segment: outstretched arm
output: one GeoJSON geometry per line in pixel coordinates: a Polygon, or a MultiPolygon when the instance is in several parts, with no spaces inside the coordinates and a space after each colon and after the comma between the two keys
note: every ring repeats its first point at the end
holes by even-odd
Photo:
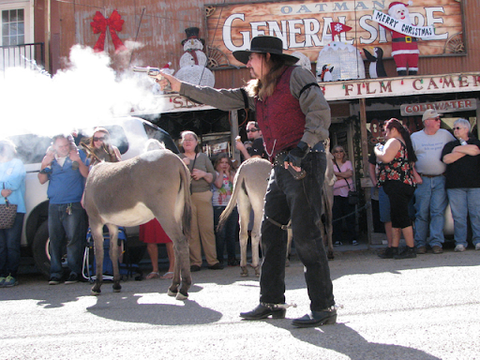
{"type": "MultiPolygon", "coordinates": [[[[167,74],[163,74],[164,79],[156,81],[159,83],[162,90],[170,83],[172,90],[197,102],[202,104],[206,104],[225,111],[244,109],[245,107],[245,102],[241,88],[229,89],[217,89],[207,86],[200,86],[187,83],[167,74]]],[[[255,106],[254,99],[247,97],[249,109],[254,110],[255,106]]]]}

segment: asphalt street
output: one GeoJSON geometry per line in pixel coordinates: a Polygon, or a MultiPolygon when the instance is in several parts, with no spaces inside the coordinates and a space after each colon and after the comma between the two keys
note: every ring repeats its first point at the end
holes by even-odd
{"type": "Polygon", "coordinates": [[[295,257],[286,271],[287,302],[297,305],[288,309],[286,320],[243,321],[239,317],[239,312],[253,309],[258,304],[259,290],[258,280],[254,277],[241,278],[239,267],[229,267],[220,271],[206,269],[194,274],[189,300],[179,301],[167,295],[169,280],[125,281],[121,293],[113,293],[111,283],[104,283],[100,297],[91,296],[89,283],[49,286],[41,275],[29,273],[19,276],[19,286],[0,289],[0,359],[163,359],[170,358],[195,359],[382,359],[456,359],[480,359],[479,341],[480,323],[480,251],[469,250],[463,253],[455,253],[451,249],[440,255],[428,254],[405,260],[381,260],[371,250],[338,252],[330,265],[338,311],[337,324],[315,328],[298,329],[291,326],[291,319],[304,315],[310,308],[301,264],[295,257]]]}

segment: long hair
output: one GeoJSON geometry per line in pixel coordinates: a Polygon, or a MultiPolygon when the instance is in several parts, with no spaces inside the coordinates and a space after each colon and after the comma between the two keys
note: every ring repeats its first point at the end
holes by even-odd
{"type": "Polygon", "coordinates": [[[284,58],[278,55],[274,54],[270,54],[270,58],[267,63],[267,54],[258,54],[264,58],[264,63],[268,65],[269,69],[268,73],[261,79],[254,79],[249,81],[246,87],[249,96],[254,97],[258,97],[259,100],[263,100],[272,95],[274,91],[277,84],[278,80],[283,72],[286,65],[286,62],[284,58]]]}
{"type": "Polygon", "coordinates": [[[115,151],[110,143],[110,135],[109,131],[105,128],[101,127],[96,127],[93,131],[92,136],[80,142],[80,146],[85,150],[87,154],[87,158],[91,159],[92,164],[96,163],[101,161],[95,152],[94,135],[98,132],[104,134],[104,139],[100,149],[104,151],[110,158],[111,162],[116,162],[120,161],[115,152],[115,151]]]}
{"type": "Polygon", "coordinates": [[[219,165],[221,160],[224,158],[226,158],[230,167],[229,174],[229,178],[232,183],[235,175],[235,173],[236,169],[231,159],[228,155],[227,153],[223,153],[223,152],[218,154],[215,160],[214,167],[215,170],[217,170],[217,166],[219,165]]]}
{"type": "Polygon", "coordinates": [[[392,118],[385,122],[385,128],[390,130],[394,128],[399,132],[405,142],[406,147],[408,155],[408,158],[409,162],[416,162],[417,158],[414,150],[408,129],[404,126],[402,124],[399,120],[395,118],[392,118]]]}

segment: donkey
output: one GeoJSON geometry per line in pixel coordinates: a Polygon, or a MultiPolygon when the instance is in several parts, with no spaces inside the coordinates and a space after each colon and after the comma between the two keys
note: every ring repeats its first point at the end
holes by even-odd
{"type": "Polygon", "coordinates": [[[174,276],[168,294],[182,300],[188,298],[188,290],[191,284],[188,243],[186,237],[189,233],[191,217],[190,174],[188,169],[180,158],[169,150],[152,150],[131,159],[115,163],[100,163],[94,166],[87,177],[84,196],[84,206],[87,212],[95,246],[96,268],[96,281],[91,290],[93,295],[99,295],[101,291],[103,267],[103,226],[107,225],[110,235],[110,255],[114,269],[113,287],[114,293],[121,290],[118,262],[118,245],[117,240],[118,226],[136,226],[147,222],[156,217],[174,244],[175,260],[174,276]],[[178,289],[180,285],[180,276],[182,281],[180,290],[178,289]]]}
{"type": "MultiPolygon", "coordinates": [[[[263,216],[264,198],[267,187],[267,182],[271,169],[271,164],[266,160],[255,158],[251,158],[243,163],[238,170],[234,180],[234,185],[231,198],[227,206],[221,215],[218,226],[221,227],[227,219],[232,211],[235,205],[237,205],[239,216],[240,229],[241,267],[241,276],[248,277],[247,260],[248,227],[250,212],[253,207],[254,213],[254,223],[251,236],[252,250],[252,267],[254,267],[256,277],[260,275],[259,256],[258,252],[260,241],[261,223],[263,216]]],[[[327,246],[327,255],[329,260],[334,258],[332,238],[333,226],[332,227],[333,186],[336,179],[333,168],[332,155],[329,151],[326,151],[327,162],[324,182],[322,192],[322,197],[323,207],[322,212],[324,221],[318,224],[322,232],[323,239],[327,246]]],[[[288,233],[287,258],[290,253],[292,238],[292,232],[290,227],[288,227],[288,233]]],[[[326,140],[326,148],[328,149],[329,140],[326,140]]]]}
{"type": "Polygon", "coordinates": [[[241,258],[240,262],[241,270],[241,276],[248,276],[247,262],[248,227],[252,208],[254,215],[253,227],[251,234],[252,266],[255,270],[256,277],[260,275],[259,252],[260,236],[264,205],[264,199],[272,166],[270,162],[264,159],[258,158],[250,158],[241,164],[235,176],[232,194],[229,202],[220,217],[218,227],[222,227],[236,205],[239,213],[240,234],[239,238],[240,240],[241,258]]]}

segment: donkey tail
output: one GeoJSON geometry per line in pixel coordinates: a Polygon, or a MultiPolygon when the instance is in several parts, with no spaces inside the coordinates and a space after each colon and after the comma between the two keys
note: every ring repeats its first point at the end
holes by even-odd
{"type": "Polygon", "coordinates": [[[191,179],[189,171],[185,164],[181,160],[182,166],[180,167],[181,187],[180,191],[183,193],[184,203],[183,213],[182,218],[182,226],[184,235],[189,236],[191,231],[192,205],[191,200],[190,183],[191,179]]]}
{"type": "Polygon", "coordinates": [[[237,204],[237,198],[240,191],[243,185],[244,181],[244,175],[242,171],[242,167],[240,167],[234,178],[233,189],[232,194],[228,203],[225,209],[221,214],[219,220],[218,227],[217,225],[217,230],[221,230],[225,224],[225,223],[237,204]]]}

